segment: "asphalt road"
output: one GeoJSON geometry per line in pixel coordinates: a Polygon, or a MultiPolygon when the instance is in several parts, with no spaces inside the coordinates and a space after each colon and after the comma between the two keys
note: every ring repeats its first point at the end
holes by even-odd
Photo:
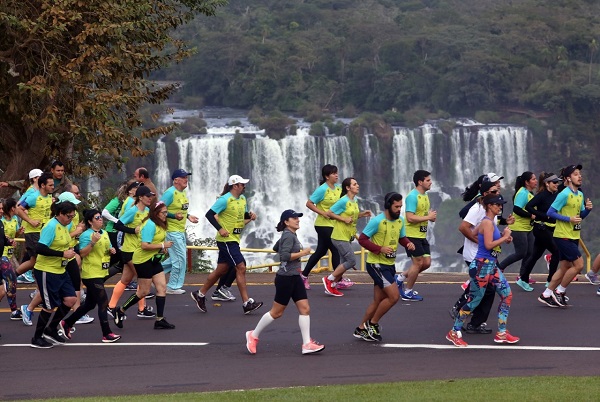
{"type": "MultiPolygon", "coordinates": [[[[548,308],[535,301],[544,284],[535,285],[536,291],[528,293],[513,285],[513,302],[508,322],[509,331],[522,339],[518,345],[495,345],[492,335],[464,335],[471,348],[455,348],[444,338],[452,323],[447,312],[460,292],[458,284],[465,276],[426,275],[417,288],[425,300],[417,303],[399,302],[381,322],[383,343],[375,344],[355,339],[352,335],[372,297],[372,288],[365,274],[354,274],[362,283],[345,292],[345,297],[326,296],[317,281],[321,275],[315,275],[315,283],[309,292],[312,337],[327,347],[322,353],[302,356],[296,308],[291,303],[285,314],[262,333],[256,356],[249,355],[245,348],[244,332],[253,329],[259,319],[270,307],[273,297],[272,275],[251,275],[250,297],[266,302],[261,309],[251,315],[243,315],[240,302],[209,303],[206,315],[198,310],[189,295],[204,278],[196,275],[188,277],[185,295],[168,296],[165,316],[178,327],[174,330],[153,330],[153,320],[138,319],[133,313],[125,322],[125,328],[119,330],[112,324],[113,330],[123,336],[119,343],[102,345],[100,328],[97,322],[78,326],[70,344],[46,350],[32,349],[28,345],[35,329],[9,319],[4,300],[0,314],[0,327],[5,383],[0,392],[0,399],[7,400],[37,398],[185,392],[355,383],[507,376],[570,375],[600,375],[599,350],[596,339],[600,329],[600,322],[597,318],[600,301],[595,287],[586,282],[573,283],[568,290],[572,307],[557,309],[548,308]]],[[[495,330],[495,310],[488,324],[495,330]]]]}

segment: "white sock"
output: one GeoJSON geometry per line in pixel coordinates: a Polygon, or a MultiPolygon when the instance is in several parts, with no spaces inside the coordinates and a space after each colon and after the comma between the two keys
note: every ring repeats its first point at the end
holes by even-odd
{"type": "Polygon", "coordinates": [[[398,280],[404,282],[406,279],[405,275],[403,274],[405,273],[402,273],[398,274],[398,280]]]}
{"type": "Polygon", "coordinates": [[[333,282],[335,281],[335,275],[334,277],[331,273],[327,278],[329,280],[333,282]]]}
{"type": "Polygon", "coordinates": [[[253,331],[253,336],[258,339],[261,332],[269,325],[275,320],[270,314],[270,312],[266,312],[261,318],[255,329],[253,331]]]}
{"type": "Polygon", "coordinates": [[[198,294],[200,297],[205,297],[205,296],[199,289],[198,294]]]}
{"type": "Polygon", "coordinates": [[[560,293],[564,293],[566,292],[566,288],[564,287],[561,286],[563,285],[559,285],[556,289],[556,291],[560,293]]]}
{"type": "Polygon", "coordinates": [[[405,293],[408,293],[412,291],[412,289],[405,289],[405,293]]]}
{"type": "Polygon", "coordinates": [[[543,297],[551,297],[553,292],[548,288],[546,288],[543,293],[543,297]]]}
{"type": "Polygon", "coordinates": [[[311,339],[310,334],[310,316],[308,315],[299,315],[299,319],[298,320],[303,340],[303,344],[305,344],[309,343],[311,339]]]}

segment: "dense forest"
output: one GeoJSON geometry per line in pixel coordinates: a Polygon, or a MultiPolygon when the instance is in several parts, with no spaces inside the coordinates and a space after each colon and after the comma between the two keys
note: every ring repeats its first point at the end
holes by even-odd
{"type": "Polygon", "coordinates": [[[599,43],[600,39],[600,2],[591,0],[257,0],[251,2],[232,0],[213,17],[199,17],[190,24],[178,29],[177,35],[193,44],[198,52],[191,58],[157,74],[156,79],[182,81],[184,85],[176,100],[192,106],[208,105],[279,111],[306,116],[327,112],[353,117],[367,111],[389,116],[387,123],[417,125],[429,118],[456,116],[477,117],[484,122],[506,122],[526,124],[534,134],[534,153],[531,157],[533,168],[540,169],[574,163],[583,163],[586,195],[598,194],[591,179],[600,173],[593,163],[600,143],[596,135],[600,105],[599,43]]]}

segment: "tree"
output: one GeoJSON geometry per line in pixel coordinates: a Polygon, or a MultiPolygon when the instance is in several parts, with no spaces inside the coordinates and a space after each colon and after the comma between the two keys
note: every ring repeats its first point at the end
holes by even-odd
{"type": "Polygon", "coordinates": [[[140,106],[160,103],[178,88],[178,83],[158,83],[147,79],[151,73],[188,57],[193,51],[185,42],[172,36],[173,30],[193,19],[197,14],[214,15],[218,7],[225,5],[227,0],[85,0],[3,0],[0,4],[0,92],[0,167],[5,170],[2,181],[26,177],[26,172],[35,167],[45,167],[50,158],[60,158],[66,165],[69,172],[81,175],[92,173],[102,175],[107,169],[123,163],[123,154],[129,150],[135,157],[149,153],[141,147],[141,139],[169,132],[173,127],[159,126],[144,130],[141,126],[140,106]]]}

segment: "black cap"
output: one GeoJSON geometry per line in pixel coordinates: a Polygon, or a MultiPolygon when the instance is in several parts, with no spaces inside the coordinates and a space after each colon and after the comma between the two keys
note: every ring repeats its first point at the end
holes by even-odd
{"type": "Polygon", "coordinates": [[[564,178],[563,179],[568,177],[572,175],[575,170],[580,170],[582,169],[582,165],[580,164],[578,165],[570,165],[562,169],[562,174],[560,175],[564,178]]]}
{"type": "Polygon", "coordinates": [[[303,217],[303,213],[298,213],[291,209],[287,209],[289,210],[285,210],[281,215],[280,222],[283,222],[291,218],[303,217]]]}
{"type": "Polygon", "coordinates": [[[501,195],[496,195],[491,197],[489,196],[484,197],[483,201],[484,205],[497,204],[505,204],[508,202],[506,201],[505,201],[501,195]]]}
{"type": "Polygon", "coordinates": [[[482,194],[489,191],[490,189],[496,185],[496,182],[487,181],[483,181],[480,187],[480,194],[482,194]]]}
{"type": "Polygon", "coordinates": [[[149,187],[145,186],[139,186],[136,191],[136,194],[134,194],[138,197],[145,196],[155,196],[155,193],[152,192],[149,187]]]}
{"type": "Polygon", "coordinates": [[[126,189],[127,192],[131,191],[133,188],[137,188],[144,185],[143,183],[135,181],[129,184],[126,189]]]}

